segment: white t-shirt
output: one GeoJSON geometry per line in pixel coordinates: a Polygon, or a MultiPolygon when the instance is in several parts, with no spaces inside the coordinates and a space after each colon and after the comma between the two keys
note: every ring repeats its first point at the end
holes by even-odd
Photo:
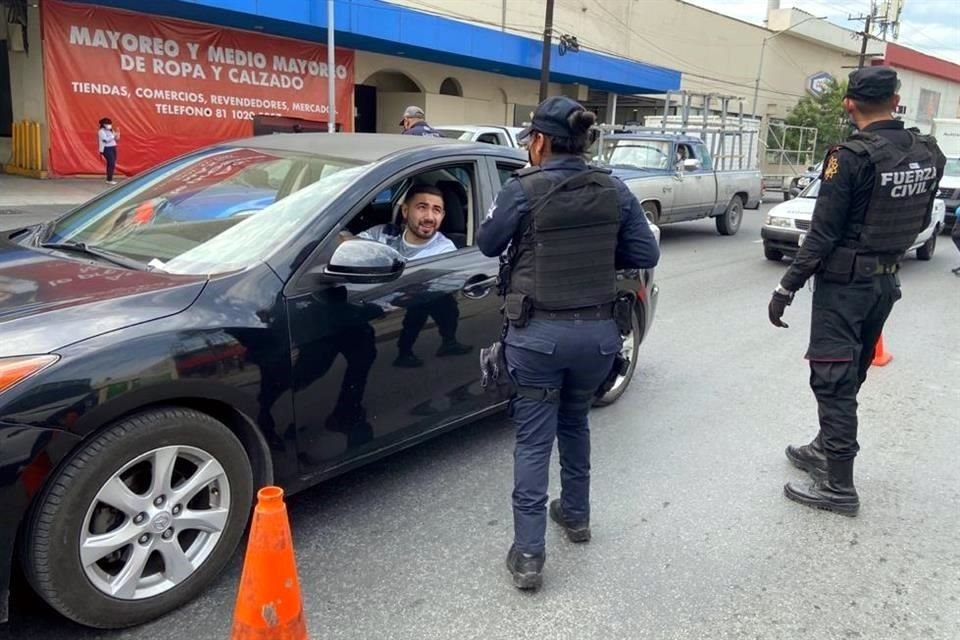
{"type": "Polygon", "coordinates": [[[99,141],[99,152],[102,153],[105,147],[116,147],[118,136],[114,131],[104,128],[100,128],[98,137],[99,141]]]}
{"type": "Polygon", "coordinates": [[[437,255],[458,250],[456,245],[439,231],[426,243],[418,245],[407,242],[404,238],[403,230],[396,234],[397,228],[393,225],[378,225],[358,234],[358,238],[373,240],[394,248],[407,260],[418,259],[437,255]]]}

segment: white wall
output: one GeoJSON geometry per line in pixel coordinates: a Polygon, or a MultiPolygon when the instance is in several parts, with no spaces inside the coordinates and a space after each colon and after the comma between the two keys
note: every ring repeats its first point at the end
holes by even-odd
{"type": "Polygon", "coordinates": [[[901,105],[906,107],[906,113],[900,116],[907,127],[917,127],[924,133],[930,133],[931,121],[920,122],[918,108],[922,90],[932,91],[940,94],[939,111],[934,117],[941,118],[960,118],[960,84],[941,78],[927,75],[911,70],[897,68],[897,72],[901,82],[901,105]]]}

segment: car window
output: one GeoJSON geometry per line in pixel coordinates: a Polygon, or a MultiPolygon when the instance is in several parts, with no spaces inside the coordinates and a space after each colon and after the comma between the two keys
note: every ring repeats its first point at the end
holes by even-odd
{"type": "Polygon", "coordinates": [[[498,145],[502,144],[500,140],[496,134],[492,133],[481,134],[478,138],[478,142],[489,144],[498,145]]]}
{"type": "Polygon", "coordinates": [[[411,188],[417,185],[428,185],[439,190],[442,195],[444,212],[442,221],[437,231],[451,241],[458,250],[474,244],[474,222],[476,218],[476,164],[455,164],[430,169],[398,180],[367,203],[347,224],[345,229],[350,236],[364,236],[396,246],[402,252],[411,248],[402,246],[409,233],[417,237],[417,229],[409,230],[403,216],[404,199],[411,188]],[[383,198],[383,193],[395,194],[390,201],[383,198]]]}
{"type": "Polygon", "coordinates": [[[706,145],[700,144],[694,146],[696,152],[696,156],[700,161],[702,170],[706,170],[708,171],[713,170],[712,159],[706,145]]]}
{"type": "Polygon", "coordinates": [[[498,176],[500,181],[500,185],[503,186],[513,175],[517,171],[523,168],[524,165],[517,163],[505,163],[497,162],[497,168],[498,176]]]}
{"type": "Polygon", "coordinates": [[[370,166],[314,155],[236,147],[219,147],[205,150],[163,166],[127,181],[123,186],[83,206],[52,224],[45,242],[78,242],[142,262],[171,273],[194,274],[220,273],[240,269],[260,261],[327,206],[337,195],[370,166]]]}

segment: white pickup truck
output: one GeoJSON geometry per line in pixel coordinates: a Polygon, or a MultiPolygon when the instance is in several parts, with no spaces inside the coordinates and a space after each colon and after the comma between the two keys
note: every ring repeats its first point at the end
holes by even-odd
{"type": "Polygon", "coordinates": [[[510,127],[502,125],[450,125],[448,126],[438,126],[434,127],[443,137],[465,141],[485,143],[516,148],[520,146],[517,136],[522,131],[522,127],[510,127]]]}

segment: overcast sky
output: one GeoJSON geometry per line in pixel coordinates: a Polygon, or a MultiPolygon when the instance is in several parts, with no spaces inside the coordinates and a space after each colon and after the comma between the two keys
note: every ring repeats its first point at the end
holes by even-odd
{"type": "MultiPolygon", "coordinates": [[[[960,0],[905,0],[901,23],[899,43],[905,46],[947,59],[960,65],[960,0]]],[[[832,22],[848,28],[859,29],[863,23],[847,21],[848,16],[869,12],[870,0],[780,0],[781,8],[795,7],[817,16],[825,16],[832,22]]],[[[762,24],[766,15],[767,0],[685,0],[691,3],[750,22],[762,24]]]]}

